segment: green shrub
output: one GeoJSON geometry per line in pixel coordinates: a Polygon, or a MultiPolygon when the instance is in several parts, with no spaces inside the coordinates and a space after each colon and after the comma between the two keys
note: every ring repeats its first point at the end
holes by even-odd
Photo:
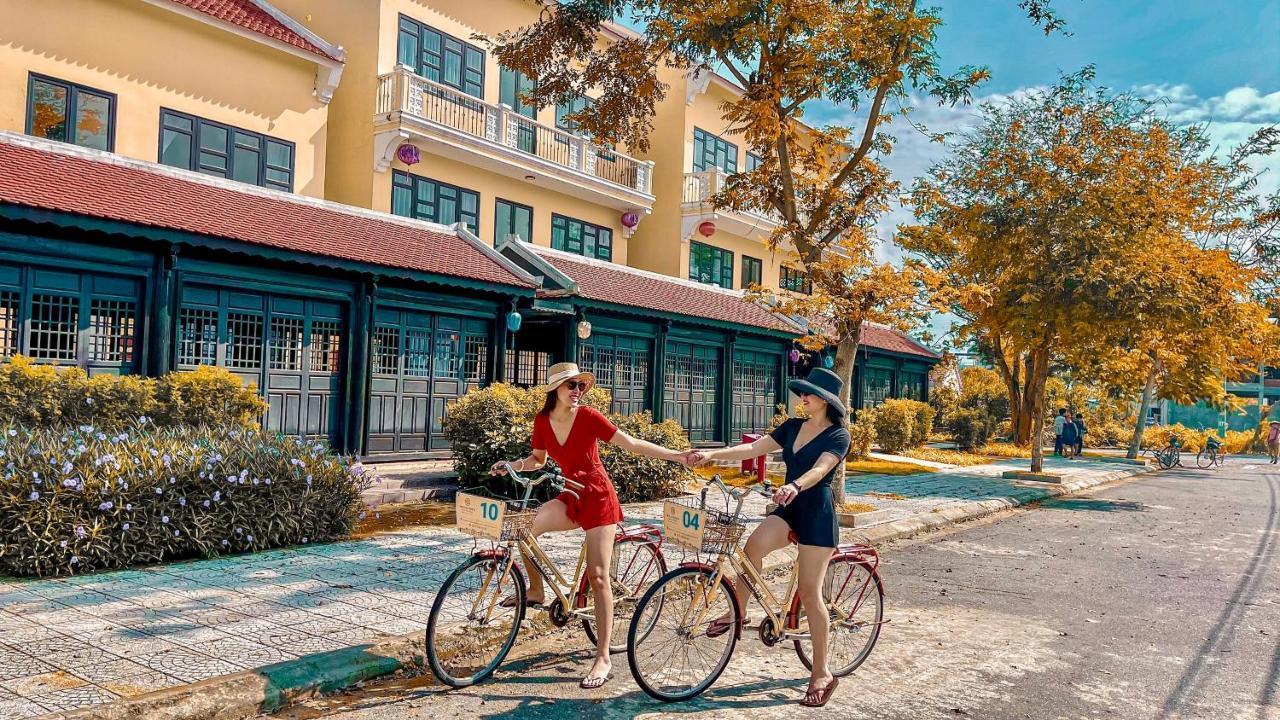
{"type": "Polygon", "coordinates": [[[871,409],[858,411],[855,421],[849,424],[849,432],[851,440],[849,458],[856,460],[867,458],[876,440],[876,432],[874,420],[875,410],[871,409]]]}
{"type": "Polygon", "coordinates": [[[1172,425],[1160,425],[1147,427],[1143,433],[1142,445],[1143,449],[1160,449],[1166,447],[1169,443],[1171,438],[1176,437],[1180,440],[1182,451],[1194,453],[1198,452],[1204,447],[1205,439],[1213,432],[1195,430],[1176,423],[1172,425]]]}
{"type": "Polygon", "coordinates": [[[980,409],[974,408],[960,408],[952,413],[946,421],[959,448],[966,450],[971,450],[987,445],[994,433],[996,424],[990,415],[980,409]]]}
{"type": "Polygon", "coordinates": [[[1086,433],[1085,444],[1089,447],[1127,447],[1132,438],[1134,430],[1133,426],[1115,422],[1108,422],[1099,427],[1089,427],[1086,433]]]}
{"type": "Polygon", "coordinates": [[[63,575],[195,557],[208,557],[346,537],[362,513],[361,492],[368,484],[360,467],[326,453],[321,443],[236,428],[157,428],[140,422],[126,428],[106,430],[89,425],[29,429],[6,423],[0,430],[0,544],[0,572],[15,575],[63,575]]]}
{"type": "MultiPolygon", "coordinates": [[[[469,393],[450,404],[444,423],[445,434],[452,444],[456,469],[463,487],[479,487],[509,498],[517,493],[516,487],[504,476],[491,476],[488,470],[499,460],[515,460],[529,455],[533,421],[545,400],[545,392],[499,383],[469,393]]],[[[602,443],[601,460],[624,502],[656,499],[674,494],[682,482],[691,477],[683,467],[671,462],[635,456],[602,443]]],[[[607,391],[596,387],[583,397],[583,404],[609,414],[610,419],[628,434],[674,449],[689,448],[687,436],[675,421],[655,423],[647,412],[629,416],[615,416],[607,412],[611,399],[607,391]]],[[[556,471],[555,462],[548,460],[547,470],[556,471]]]]}
{"type": "Polygon", "coordinates": [[[895,453],[912,447],[916,436],[915,425],[917,415],[914,401],[890,399],[875,408],[873,419],[876,439],[880,447],[887,452],[895,453]]]}
{"type": "MultiPolygon", "coordinates": [[[[610,444],[600,444],[601,459],[616,488],[621,502],[637,502],[672,497],[679,494],[688,482],[694,479],[692,472],[680,464],[630,453],[610,444]]],[[[690,445],[686,433],[676,421],[669,419],[659,423],[654,423],[650,413],[646,411],[627,416],[612,417],[618,427],[632,437],[677,450],[689,449],[690,445]]]]}
{"type": "Polygon", "coordinates": [[[913,400],[895,401],[907,403],[909,408],[914,408],[915,412],[911,442],[911,447],[920,447],[927,443],[932,432],[935,410],[929,403],[913,400]]]}
{"type": "Polygon", "coordinates": [[[245,427],[255,426],[267,409],[267,403],[259,395],[254,385],[245,386],[239,378],[221,367],[201,366],[192,371],[167,374],[157,381],[155,390],[158,403],[155,420],[162,425],[216,425],[232,423],[245,427]]]}
{"type": "Polygon", "coordinates": [[[16,356],[0,366],[0,418],[25,427],[50,427],[92,424],[100,428],[121,428],[143,417],[151,418],[159,427],[234,424],[247,428],[255,426],[267,407],[253,385],[246,386],[226,369],[204,366],[192,371],[171,373],[159,379],[131,376],[102,375],[91,377],[77,367],[59,367],[37,363],[26,357],[16,356]]]}

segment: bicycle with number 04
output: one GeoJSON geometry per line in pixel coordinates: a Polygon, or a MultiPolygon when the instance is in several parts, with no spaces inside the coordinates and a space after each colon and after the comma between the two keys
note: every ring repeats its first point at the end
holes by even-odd
{"type": "MultiPolygon", "coordinates": [[[[513,646],[526,613],[526,581],[515,550],[544,578],[555,599],[545,607],[553,624],[561,628],[578,619],[591,643],[597,643],[593,599],[586,572],[586,549],[580,550],[573,575],[566,576],[530,532],[535,513],[532,502],[533,489],[546,482],[575,496],[582,485],[562,476],[545,473],[535,479],[524,479],[509,462],[505,467],[510,478],[524,490],[522,499],[515,501],[458,494],[458,528],[491,545],[472,554],[443,582],[430,611],[426,633],[426,655],[431,669],[442,682],[452,687],[465,687],[486,679],[499,667],[513,646]]],[[[668,570],[661,549],[663,538],[659,529],[651,524],[618,529],[610,566],[610,579],[614,595],[614,625],[629,618],[641,594],[668,570]]],[[[622,652],[625,642],[612,643],[610,652],[622,652]]]]}
{"type": "MultiPolygon", "coordinates": [[[[778,598],[747,558],[738,541],[746,529],[741,520],[744,499],[754,491],[771,498],[773,489],[765,484],[737,490],[728,488],[717,478],[710,483],[724,494],[727,507],[723,512],[706,506],[707,488],[699,496],[668,501],[663,513],[666,538],[708,557],[706,562],[684,562],[652,585],[634,610],[627,638],[628,663],[636,683],[651,696],[664,701],[683,701],[697,696],[713,684],[726,667],[742,634],[741,611],[734,586],[725,574],[731,568],[766,613],[758,628],[759,637],[768,647],[790,640],[803,665],[812,670],[812,653],[805,612],[799,600],[797,566],[793,563],[785,592],[778,598]],[[708,632],[716,621],[729,618],[729,632],[708,632]]],[[[833,675],[841,678],[853,672],[871,653],[883,624],[884,598],[877,550],[865,544],[841,545],[833,553],[822,589],[831,623],[827,654],[833,675]]]]}

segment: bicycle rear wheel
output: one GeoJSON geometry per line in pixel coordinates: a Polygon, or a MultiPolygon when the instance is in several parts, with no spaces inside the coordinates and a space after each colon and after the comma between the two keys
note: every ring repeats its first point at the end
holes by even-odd
{"type": "Polygon", "coordinates": [[[525,582],[519,567],[512,563],[504,582],[500,579],[508,558],[474,555],[455,570],[440,588],[430,612],[425,641],[427,659],[434,674],[445,684],[455,688],[468,686],[486,679],[500,665],[513,646],[525,613],[525,582]],[[514,607],[503,607],[500,601],[509,596],[515,599],[514,607]]]}
{"type": "Polygon", "coordinates": [[[641,688],[652,697],[667,702],[687,700],[697,696],[711,686],[724,670],[736,646],[740,616],[733,588],[723,576],[713,587],[711,570],[696,567],[681,567],[667,574],[650,587],[636,608],[628,634],[628,661],[633,677],[641,688]],[[731,623],[726,631],[713,637],[707,634],[713,621],[726,616],[731,623]]]}
{"type": "MultiPolygon", "coordinates": [[[[830,621],[830,634],[828,642],[828,663],[833,676],[840,677],[850,674],[866,660],[878,639],[883,619],[884,592],[879,577],[870,571],[865,563],[845,558],[831,561],[823,586],[823,596],[827,604],[830,621]]],[[[813,649],[809,639],[796,639],[793,645],[804,667],[812,670],[813,649]]]]}
{"type": "MultiPolygon", "coordinates": [[[[610,574],[614,603],[612,639],[609,650],[612,654],[623,652],[627,647],[627,640],[623,630],[631,620],[638,603],[648,589],[667,572],[664,557],[651,542],[635,539],[616,543],[611,557],[610,574]]],[[[577,607],[581,608],[594,601],[585,572],[579,588],[577,607]]],[[[582,627],[593,646],[598,642],[594,618],[583,618],[582,627]]]]}
{"type": "Polygon", "coordinates": [[[1167,447],[1156,452],[1155,456],[1160,468],[1166,470],[1172,468],[1176,462],[1174,455],[1174,451],[1172,447],[1167,447]]]}

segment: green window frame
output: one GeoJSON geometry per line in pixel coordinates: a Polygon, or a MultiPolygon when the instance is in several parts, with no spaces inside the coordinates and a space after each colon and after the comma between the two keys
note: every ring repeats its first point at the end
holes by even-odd
{"type": "Polygon", "coordinates": [[[557,214],[552,215],[552,233],[551,248],[602,260],[612,261],[612,229],[557,214]]]}
{"type": "Polygon", "coordinates": [[[911,372],[904,372],[900,374],[899,387],[899,391],[897,397],[920,401],[924,401],[926,377],[925,373],[911,372]]]}
{"type": "Polygon", "coordinates": [[[581,95],[567,103],[557,103],[555,110],[555,123],[556,127],[571,133],[577,134],[579,129],[576,123],[566,117],[571,114],[581,112],[591,106],[592,100],[589,98],[581,95]]]}
{"type": "Polygon", "coordinates": [[[780,286],[782,289],[805,294],[812,294],[812,281],[803,272],[786,265],[782,265],[780,271],[780,286]]]}
{"type": "Polygon", "coordinates": [[[293,191],[295,144],[288,141],[162,107],[160,114],[160,133],[158,161],[162,164],[288,192],[293,191]]]}
{"type": "Polygon", "coordinates": [[[748,151],[746,154],[745,169],[748,172],[755,170],[765,162],[762,157],[752,152],[748,151]]]}
{"type": "Polygon", "coordinates": [[[114,150],[115,131],[116,95],[82,85],[34,73],[29,73],[25,134],[110,152],[114,150]]]}
{"type": "Polygon", "coordinates": [[[397,54],[398,63],[411,67],[417,74],[430,80],[456,89],[473,97],[484,99],[485,54],[482,49],[401,14],[398,21],[397,54]]]}
{"type": "Polygon", "coordinates": [[[742,257],[741,278],[741,286],[746,289],[752,285],[760,285],[762,282],[762,260],[744,254],[742,257]]]}
{"type": "Polygon", "coordinates": [[[495,244],[510,235],[518,235],[524,242],[532,242],[532,230],[533,208],[529,206],[500,198],[495,200],[495,217],[494,238],[495,244]]]}
{"type": "Polygon", "coordinates": [[[734,254],[730,251],[691,240],[690,246],[689,279],[696,281],[715,285],[729,289],[733,289],[733,258],[734,254]]]}
{"type": "Polygon", "coordinates": [[[878,368],[866,368],[862,374],[863,392],[863,407],[868,408],[877,407],[892,396],[893,380],[893,370],[878,368]]]}
{"type": "MultiPolygon", "coordinates": [[[[535,88],[535,82],[523,74],[505,67],[500,67],[499,103],[509,107],[520,116],[536,121],[537,108],[525,102],[522,96],[535,88]]],[[[519,123],[517,129],[517,148],[526,153],[536,154],[537,134],[535,127],[525,123],[519,123]]]]}
{"type": "Polygon", "coordinates": [[[472,234],[479,235],[479,193],[465,188],[401,171],[395,170],[393,174],[392,201],[392,214],[449,225],[459,222],[464,222],[472,234]]]}
{"type": "Polygon", "coordinates": [[[727,173],[732,174],[738,171],[737,157],[738,151],[736,144],[699,128],[694,128],[694,146],[693,171],[697,172],[708,171],[718,167],[727,173]]]}

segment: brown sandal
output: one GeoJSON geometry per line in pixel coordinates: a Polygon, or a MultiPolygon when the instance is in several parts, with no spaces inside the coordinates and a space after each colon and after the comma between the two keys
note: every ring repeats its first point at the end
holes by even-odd
{"type": "MultiPolygon", "coordinates": [[[[705,633],[706,637],[711,638],[715,638],[723,635],[733,627],[734,621],[730,619],[722,618],[717,618],[710,623],[705,633]]],[[[744,628],[747,620],[744,618],[738,621],[744,628]]]]}
{"type": "MultiPolygon", "coordinates": [[[[516,595],[511,595],[499,602],[499,606],[505,608],[514,608],[516,605],[516,595]]],[[[542,607],[543,603],[541,601],[525,600],[525,608],[533,608],[537,609],[542,607]]]]}
{"type": "Polygon", "coordinates": [[[832,696],[838,685],[839,679],[833,677],[831,681],[821,690],[810,689],[806,694],[799,704],[803,706],[816,708],[824,706],[832,696]]]}

